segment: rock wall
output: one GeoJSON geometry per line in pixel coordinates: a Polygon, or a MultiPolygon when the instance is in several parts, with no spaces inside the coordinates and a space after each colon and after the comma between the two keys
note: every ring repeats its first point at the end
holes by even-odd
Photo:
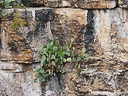
{"type": "Polygon", "coordinates": [[[17,1],[22,3],[27,7],[24,9],[3,9],[2,12],[7,12],[7,15],[0,19],[0,25],[0,96],[128,96],[128,46],[128,10],[122,8],[127,8],[127,0],[118,0],[120,1],[112,0],[27,0],[17,1]],[[57,38],[60,44],[65,41],[70,40],[71,37],[75,39],[74,45],[79,52],[82,47],[87,48],[86,52],[89,54],[90,60],[88,61],[85,60],[81,61],[81,71],[79,71],[74,68],[75,64],[66,64],[66,74],[56,74],[50,78],[47,82],[43,83],[34,83],[34,77],[33,68],[38,68],[40,65],[40,58],[39,51],[42,47],[42,44],[46,44],[49,39],[53,39],[57,38]],[[53,8],[47,8],[51,6],[53,8]]]}

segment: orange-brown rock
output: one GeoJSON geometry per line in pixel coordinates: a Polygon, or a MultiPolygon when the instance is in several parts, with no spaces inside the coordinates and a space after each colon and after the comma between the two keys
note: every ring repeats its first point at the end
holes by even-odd
{"type": "Polygon", "coordinates": [[[39,50],[41,49],[43,43],[47,44],[46,43],[48,38],[50,39],[50,34],[51,34],[49,29],[48,28],[50,23],[49,20],[51,20],[54,18],[54,14],[52,10],[53,9],[43,10],[24,10],[26,9],[20,10],[21,9],[17,10],[14,14],[13,8],[12,10],[10,9],[11,10],[6,10],[8,13],[8,15],[3,18],[2,19],[0,35],[1,33],[1,39],[0,37],[1,43],[1,61],[13,61],[16,63],[30,63],[39,62],[40,60],[39,50]],[[10,18],[9,22],[8,20],[7,22],[9,16],[10,18]],[[32,14],[34,11],[36,14],[32,14]],[[45,13],[40,13],[43,12],[45,13]],[[33,26],[32,28],[30,27],[33,26]],[[44,40],[42,39],[45,38],[44,40]],[[36,17],[34,16],[36,15],[36,17]],[[13,14],[15,15],[12,15],[13,14]],[[45,17],[42,17],[43,16],[45,17]],[[50,17],[47,17],[48,16],[50,17]]]}
{"type": "Polygon", "coordinates": [[[65,7],[77,8],[88,9],[108,9],[115,8],[117,5],[116,6],[117,2],[116,0],[30,0],[26,1],[24,0],[21,2],[26,6],[32,6],[34,7],[39,6],[52,7],[56,8],[65,7]]]}
{"type": "MultiPolygon", "coordinates": [[[[76,70],[73,63],[68,63],[65,65],[66,73],[62,74],[58,73],[58,74],[54,73],[54,75],[49,78],[48,82],[42,84],[42,94],[45,96],[98,96],[127,96],[128,90],[128,37],[128,10],[120,8],[111,9],[103,10],[89,10],[69,8],[52,9],[50,8],[28,8],[24,9],[18,9],[20,16],[16,17],[19,19],[27,22],[27,24],[24,23],[20,25],[18,21],[13,19],[12,9],[8,9],[8,15],[1,19],[0,44],[0,53],[1,57],[0,68],[0,95],[3,94],[11,96],[15,94],[28,96],[28,94],[32,96],[36,96],[41,95],[39,88],[39,86],[34,87],[33,80],[33,73],[31,67],[38,68],[38,62],[40,62],[40,56],[38,52],[42,48],[42,44],[47,44],[48,38],[52,39],[57,38],[60,44],[68,40],[68,42],[72,36],[75,40],[74,45],[79,53],[82,47],[86,47],[86,51],[90,58],[88,62],[85,59],[80,62],[81,70],[76,70]],[[17,25],[15,30],[11,28],[14,20],[19,26],[17,30],[17,25]],[[31,65],[19,64],[14,63],[32,63],[31,65]],[[22,27],[21,25],[26,25],[22,27]],[[11,90],[14,89],[14,91],[11,90]]],[[[62,0],[66,3],[63,5],[66,5],[67,0],[62,0]]]]}
{"type": "Polygon", "coordinates": [[[51,21],[51,30],[53,34],[53,37],[58,39],[60,43],[61,44],[65,43],[67,39],[69,42],[71,38],[74,38],[75,39],[74,44],[74,45],[77,49],[81,49],[83,47],[84,43],[81,41],[84,41],[84,35],[83,35],[85,32],[86,27],[85,26],[87,23],[86,16],[87,18],[87,12],[86,10],[76,9],[75,10],[73,9],[67,8],[69,9],[59,9],[55,10],[55,16],[54,21],[51,21]]]}

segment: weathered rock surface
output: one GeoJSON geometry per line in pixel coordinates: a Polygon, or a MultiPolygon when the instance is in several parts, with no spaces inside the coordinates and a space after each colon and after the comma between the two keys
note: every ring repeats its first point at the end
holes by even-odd
{"type": "Polygon", "coordinates": [[[19,9],[16,11],[18,15],[16,19],[24,21],[19,23],[20,29],[12,29],[11,24],[15,23],[14,22],[14,17],[13,10],[8,10],[8,15],[1,19],[0,44],[1,61],[0,64],[0,85],[1,83],[0,90],[1,94],[11,95],[9,94],[14,94],[22,96],[40,96],[41,94],[45,94],[42,96],[105,96],[128,96],[128,83],[127,85],[128,77],[127,79],[128,74],[127,69],[128,71],[128,27],[128,10],[119,8],[103,10],[88,10],[68,8],[55,9],[47,8],[27,8],[25,9],[19,9]],[[87,62],[86,60],[81,61],[81,71],[74,69],[75,64],[66,64],[66,72],[64,75],[58,74],[50,78],[49,82],[45,83],[42,83],[42,92],[38,86],[33,84],[33,74],[32,70],[31,65],[36,66],[37,62],[40,62],[40,56],[38,52],[41,48],[43,43],[47,43],[48,38],[52,39],[54,38],[58,38],[60,44],[68,40],[69,41],[71,37],[75,39],[74,46],[79,52],[82,47],[86,47],[86,51],[89,55],[91,59],[87,62]],[[26,21],[28,23],[22,26],[20,24],[26,21]],[[22,64],[24,63],[29,63],[28,64],[22,64]],[[5,86],[9,86],[8,88],[5,86]]]}
{"type": "Polygon", "coordinates": [[[9,63],[1,62],[0,60],[0,96],[41,96],[42,92],[41,94],[41,88],[39,83],[34,83],[33,78],[34,80],[34,74],[32,70],[33,70],[32,67],[33,66],[14,64],[10,62],[9,63]]]}
{"type": "Polygon", "coordinates": [[[26,6],[43,6],[44,2],[44,0],[29,0],[25,1],[27,0],[22,0],[22,3],[26,6]]]}
{"type": "Polygon", "coordinates": [[[119,7],[124,8],[128,8],[128,1],[126,0],[118,0],[118,3],[119,7]]]}
{"type": "Polygon", "coordinates": [[[76,6],[77,7],[78,5],[78,8],[82,8],[93,9],[101,9],[112,8],[116,7],[116,2],[118,1],[114,0],[108,0],[110,1],[102,0],[69,0],[69,2],[70,2],[72,6],[76,6]]]}
{"type": "Polygon", "coordinates": [[[62,8],[64,9],[59,9],[55,10],[55,17],[53,21],[51,21],[51,31],[53,35],[53,37],[58,39],[60,43],[61,44],[62,44],[68,40],[69,41],[70,41],[71,37],[75,39],[74,44],[74,46],[77,46],[77,49],[81,49],[83,46],[85,44],[81,41],[84,41],[85,26],[87,23],[86,16],[87,18],[87,12],[86,10],[76,9],[65,8],[67,9],[62,8]]]}
{"type": "MultiPolygon", "coordinates": [[[[88,21],[93,23],[90,23],[90,28],[92,28],[92,36],[90,33],[88,36],[88,31],[86,31],[87,33],[85,33],[85,41],[89,40],[90,41],[86,42],[85,47],[87,48],[87,52],[95,58],[90,59],[90,60],[89,64],[85,67],[83,68],[87,68],[89,70],[94,70],[94,73],[92,73],[91,77],[93,78],[93,82],[91,86],[92,90],[93,90],[92,95],[93,93],[109,96],[119,96],[119,94],[127,94],[127,83],[125,83],[126,86],[121,88],[121,86],[119,85],[125,86],[123,85],[122,85],[120,79],[123,82],[127,81],[127,69],[126,65],[128,61],[127,60],[127,33],[128,33],[126,25],[128,20],[127,15],[128,17],[127,10],[122,9],[120,8],[116,8],[118,9],[110,10],[112,11],[108,10],[103,11],[103,10],[88,11],[88,14],[93,14],[93,15],[92,19],[89,15],[90,20],[88,21]],[[93,35],[94,36],[93,40],[92,40],[88,38],[92,38],[93,35]],[[97,92],[101,90],[104,92],[97,92]],[[120,77],[124,77],[124,80],[123,78],[121,79],[120,77]],[[96,72],[96,76],[94,75],[92,75],[95,74],[96,72]],[[91,52],[93,51],[94,53],[91,52]],[[125,73],[125,77],[124,75],[125,73]]],[[[87,73],[86,74],[88,77],[87,73]]]]}
{"type": "Polygon", "coordinates": [[[108,9],[114,8],[116,7],[117,1],[115,0],[27,0],[29,1],[23,0],[22,3],[26,6],[35,6],[33,7],[37,6],[41,6],[52,7],[58,7],[56,8],[63,7],[73,7],[77,8],[92,9],[103,9],[110,8],[108,9]]]}
{"type": "Polygon", "coordinates": [[[55,22],[51,20],[51,30],[53,33],[54,38],[58,37],[60,42],[65,42],[63,41],[68,40],[69,36],[75,38],[75,45],[80,45],[75,47],[78,48],[78,49],[84,45],[86,47],[87,51],[87,52],[90,56],[90,61],[88,62],[82,61],[85,63],[81,63],[82,70],[79,77],[75,70],[74,72],[72,67],[68,66],[67,74],[63,77],[64,79],[61,84],[64,86],[64,92],[70,96],[118,96],[127,95],[127,83],[124,83],[128,81],[127,76],[127,61],[128,63],[127,54],[127,35],[128,31],[126,26],[127,26],[128,17],[127,10],[119,8],[111,10],[110,10],[93,10],[83,11],[85,10],[72,9],[75,11],[71,11],[68,9],[59,9],[55,11],[55,22]],[[83,37],[82,33],[83,35],[84,33],[84,39],[83,37]],[[76,42],[82,42],[80,43],[76,43],[76,42]],[[63,84],[64,81],[66,85],[63,84]],[[77,26],[79,26],[78,28],[77,30],[77,26]]]}
{"type": "MultiPolygon", "coordinates": [[[[10,20],[8,20],[9,18],[4,17],[2,20],[1,27],[1,33],[0,31],[1,39],[1,60],[4,61],[14,61],[18,63],[30,63],[39,62],[40,58],[39,51],[41,48],[43,43],[46,43],[48,39],[52,39],[52,36],[50,28],[50,20],[53,20],[54,16],[54,11],[51,9],[25,9],[27,10],[23,9],[22,10],[18,9],[16,13],[12,13],[15,11],[9,10],[8,9],[8,14],[10,14],[11,18],[10,16],[10,20]],[[26,25],[24,26],[19,26],[18,25],[19,29],[15,29],[12,27],[16,27],[15,24],[21,24],[21,21],[18,23],[13,22],[20,19],[21,17],[22,19],[22,21],[26,22],[26,25]],[[11,14],[16,14],[15,17],[17,16],[17,18],[13,18],[13,17],[11,14]]],[[[8,15],[7,17],[9,17],[8,15]]]]}

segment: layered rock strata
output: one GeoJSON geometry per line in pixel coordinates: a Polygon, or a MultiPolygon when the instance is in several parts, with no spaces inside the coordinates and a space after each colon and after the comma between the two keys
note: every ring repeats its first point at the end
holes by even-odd
{"type": "Polygon", "coordinates": [[[128,86],[127,82],[128,80],[127,76],[128,74],[127,70],[128,56],[128,27],[127,29],[128,21],[128,10],[120,8],[101,10],[88,10],[69,8],[27,8],[25,9],[17,9],[16,11],[12,9],[3,10],[3,12],[6,11],[8,15],[1,19],[0,34],[0,81],[0,95],[3,96],[20,96],[57,96],[117,96],[128,96],[128,86]],[[66,70],[66,74],[59,74],[61,76],[56,75],[50,78],[48,82],[42,84],[33,82],[34,77],[33,68],[38,68],[40,60],[39,50],[42,48],[42,44],[46,44],[48,39],[53,39],[57,38],[60,44],[70,39],[71,37],[75,39],[74,46],[79,52],[82,47],[84,47],[88,50],[85,51],[90,55],[90,59],[87,63],[86,59],[80,62],[81,64],[81,71],[74,69],[74,64],[68,64],[65,66],[66,70]],[[18,24],[18,28],[13,25],[18,24]]]}
{"type": "Polygon", "coordinates": [[[28,7],[33,6],[39,6],[54,7],[60,7],[58,8],[63,7],[72,7],[77,8],[92,9],[103,9],[110,8],[108,9],[114,8],[116,7],[117,1],[115,0],[27,0],[29,1],[23,0],[22,3],[26,6],[30,6],[28,7]]]}

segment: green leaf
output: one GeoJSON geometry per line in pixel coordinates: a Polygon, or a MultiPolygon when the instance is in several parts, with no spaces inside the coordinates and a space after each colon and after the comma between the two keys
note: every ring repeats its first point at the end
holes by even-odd
{"type": "Polygon", "coordinates": [[[46,57],[47,56],[43,55],[41,61],[41,65],[42,67],[46,59],[46,57]]]}
{"type": "Polygon", "coordinates": [[[75,50],[74,46],[73,48],[73,52],[75,50]]]}
{"type": "Polygon", "coordinates": [[[49,74],[45,74],[44,76],[45,78],[49,76],[49,74]]]}
{"type": "Polygon", "coordinates": [[[63,52],[63,53],[68,56],[70,56],[70,52],[66,51],[63,52]]]}
{"type": "Polygon", "coordinates": [[[88,55],[89,54],[84,54],[84,58],[85,56],[87,59],[88,55]]]}
{"type": "Polygon", "coordinates": [[[55,62],[53,61],[52,60],[52,65],[55,66],[55,62]]]}
{"type": "Polygon", "coordinates": [[[87,62],[89,59],[89,57],[87,57],[87,62]]]}
{"type": "Polygon", "coordinates": [[[75,42],[74,41],[74,38],[71,38],[71,43],[75,42]]]}
{"type": "Polygon", "coordinates": [[[6,3],[9,3],[11,1],[9,0],[5,0],[6,3]]]}
{"type": "Polygon", "coordinates": [[[42,58],[41,61],[41,66],[45,65],[45,62],[42,58]]]}
{"type": "Polygon", "coordinates": [[[49,69],[49,74],[47,75],[51,74],[51,72],[49,69]]]}
{"type": "Polygon", "coordinates": [[[56,39],[53,41],[54,45],[59,45],[57,43],[57,39],[56,39]]]}
{"type": "Polygon", "coordinates": [[[61,57],[65,54],[61,51],[59,51],[58,54],[59,57],[61,57]]]}
{"type": "Polygon", "coordinates": [[[70,49],[72,46],[72,42],[70,45],[70,49]]]}
{"type": "Polygon", "coordinates": [[[43,55],[42,50],[40,50],[39,53],[41,55],[43,55]]]}
{"type": "Polygon", "coordinates": [[[80,68],[80,64],[78,64],[78,70],[80,68]]]}
{"type": "Polygon", "coordinates": [[[49,43],[53,41],[49,39],[48,40],[49,43]]]}
{"type": "Polygon", "coordinates": [[[68,46],[66,46],[66,48],[67,50],[65,51],[70,51],[68,46]]]}
{"type": "Polygon", "coordinates": [[[55,59],[55,55],[53,55],[52,54],[51,59],[55,59]]]}
{"type": "Polygon", "coordinates": [[[53,47],[53,51],[57,51],[59,49],[57,47],[53,47]]]}
{"type": "Polygon", "coordinates": [[[59,66],[58,64],[57,69],[60,69],[60,65],[59,66]]]}
{"type": "Polygon", "coordinates": [[[65,73],[66,72],[65,68],[63,68],[62,73],[65,73]]]}
{"type": "Polygon", "coordinates": [[[58,62],[58,59],[56,57],[55,62],[58,62]]]}
{"type": "Polygon", "coordinates": [[[37,73],[36,72],[35,77],[38,77],[39,75],[39,73],[37,73]]]}
{"type": "Polygon", "coordinates": [[[64,63],[67,61],[64,57],[63,60],[64,63]]]}
{"type": "Polygon", "coordinates": [[[7,12],[5,10],[4,13],[2,15],[3,17],[7,15],[7,12]]]}
{"type": "Polygon", "coordinates": [[[38,70],[38,71],[42,70],[42,68],[41,66],[38,70]]]}
{"type": "Polygon", "coordinates": [[[12,5],[11,7],[9,3],[5,3],[4,7],[7,8],[12,8],[12,5]]]}
{"type": "Polygon", "coordinates": [[[48,43],[47,46],[48,50],[51,46],[51,43],[48,43]]]}
{"type": "Polygon", "coordinates": [[[76,59],[74,58],[72,58],[72,62],[76,62],[76,59]]]}
{"type": "Polygon", "coordinates": [[[50,60],[49,56],[48,58],[47,56],[47,62],[51,61],[50,60]]]}
{"type": "Polygon", "coordinates": [[[37,78],[35,78],[34,81],[35,84],[37,82],[37,78]]]}
{"type": "Polygon", "coordinates": [[[43,54],[42,58],[45,62],[46,59],[46,56],[44,55],[43,54]]]}
{"type": "Polygon", "coordinates": [[[43,65],[46,65],[46,62],[44,60],[43,65]]]}
{"type": "Polygon", "coordinates": [[[45,82],[45,77],[40,77],[40,82],[45,82]]]}
{"type": "Polygon", "coordinates": [[[43,70],[38,71],[43,74],[44,73],[46,72],[42,69],[43,70]]]}
{"type": "Polygon", "coordinates": [[[85,53],[86,49],[84,48],[82,48],[82,52],[85,53]]]}
{"type": "Polygon", "coordinates": [[[10,2],[12,1],[16,1],[14,0],[10,0],[10,2]]]}
{"type": "Polygon", "coordinates": [[[67,61],[70,62],[71,62],[72,59],[71,58],[67,58],[67,61]]]}
{"type": "Polygon", "coordinates": [[[62,61],[60,61],[62,65],[63,63],[63,61],[62,56],[60,60],[62,61]]]}
{"type": "Polygon", "coordinates": [[[33,71],[35,73],[38,71],[34,68],[33,71]]]}
{"type": "Polygon", "coordinates": [[[50,42],[51,47],[53,44],[53,42],[50,42]]]}
{"type": "Polygon", "coordinates": [[[66,50],[66,46],[63,46],[62,49],[65,50],[66,50]]]}
{"type": "Polygon", "coordinates": [[[78,56],[77,61],[80,61],[82,59],[79,57],[78,56]]]}
{"type": "Polygon", "coordinates": [[[43,48],[43,53],[46,54],[47,54],[48,49],[47,48],[43,48]]]}

